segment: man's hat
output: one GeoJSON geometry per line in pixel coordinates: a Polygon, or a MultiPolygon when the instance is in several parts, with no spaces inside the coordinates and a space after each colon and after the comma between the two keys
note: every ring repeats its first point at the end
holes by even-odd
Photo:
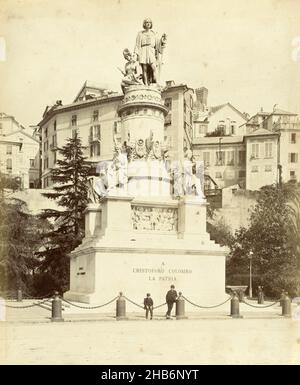
{"type": "Polygon", "coordinates": [[[147,292],[147,296],[150,296],[152,294],[148,293],[147,292]]]}
{"type": "Polygon", "coordinates": [[[171,285],[171,288],[175,288],[175,286],[173,285],[171,285]]]}

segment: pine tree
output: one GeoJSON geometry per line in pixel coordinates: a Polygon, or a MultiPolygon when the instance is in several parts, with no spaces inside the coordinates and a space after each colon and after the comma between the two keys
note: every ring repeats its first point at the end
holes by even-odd
{"type": "Polygon", "coordinates": [[[84,211],[87,205],[88,200],[87,196],[88,190],[87,178],[90,171],[90,166],[85,162],[85,158],[83,152],[84,148],[78,135],[77,131],[75,131],[73,137],[68,139],[66,144],[59,151],[61,158],[57,160],[57,166],[51,170],[53,185],[52,191],[42,194],[48,198],[55,200],[59,208],[58,210],[50,209],[46,209],[41,215],[42,218],[47,218],[52,223],[52,230],[45,234],[46,243],[44,249],[39,253],[42,258],[41,270],[47,276],[48,284],[53,286],[53,289],[57,289],[63,291],[67,289],[69,278],[69,253],[80,244],[84,234],[84,211]]]}

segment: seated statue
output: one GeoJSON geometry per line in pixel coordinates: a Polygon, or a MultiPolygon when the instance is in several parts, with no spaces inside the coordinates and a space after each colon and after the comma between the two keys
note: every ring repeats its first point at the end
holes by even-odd
{"type": "Polygon", "coordinates": [[[126,48],[123,52],[123,55],[127,62],[125,65],[125,72],[121,71],[124,76],[121,83],[121,86],[123,93],[125,93],[126,86],[127,87],[131,85],[142,84],[142,82],[141,78],[142,78],[141,68],[135,54],[132,55],[130,51],[126,48]]]}

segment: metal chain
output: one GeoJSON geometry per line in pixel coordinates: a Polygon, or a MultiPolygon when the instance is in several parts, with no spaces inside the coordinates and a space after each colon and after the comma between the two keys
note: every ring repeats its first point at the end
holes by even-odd
{"type": "Polygon", "coordinates": [[[118,296],[114,298],[110,301],[104,304],[95,306],[81,306],[73,303],[63,298],[62,297],[62,301],[63,301],[75,307],[83,309],[94,309],[103,307],[107,305],[108,305],[113,302],[118,298],[120,297],[118,296]]]}
{"type": "Polygon", "coordinates": [[[141,308],[144,309],[144,306],[140,305],[126,297],[125,295],[124,298],[136,306],[141,308]]]}
{"type": "Polygon", "coordinates": [[[226,303],[230,300],[231,300],[232,297],[231,296],[223,302],[217,305],[209,306],[202,306],[194,303],[187,299],[186,297],[182,296],[182,298],[186,300],[189,303],[194,306],[201,308],[207,309],[211,308],[215,308],[221,306],[226,303]]]}
{"type": "Polygon", "coordinates": [[[272,303],[268,305],[263,306],[259,306],[253,305],[249,303],[244,300],[241,302],[244,303],[249,306],[255,308],[267,308],[273,306],[278,303],[280,302],[280,300],[276,300],[278,301],[272,303]]]}
{"type": "Polygon", "coordinates": [[[167,303],[166,302],[162,304],[157,306],[153,307],[153,309],[157,309],[161,307],[166,305],[167,303]]]}
{"type": "MultiPolygon", "coordinates": [[[[6,303],[4,304],[3,305],[8,308],[21,309],[30,308],[36,306],[38,306],[45,303],[49,301],[49,299],[47,299],[43,301],[38,302],[40,303],[36,303],[29,305],[19,306],[15,306],[7,305],[6,303]]],[[[0,305],[2,305],[1,303],[0,301],[0,305]]]]}

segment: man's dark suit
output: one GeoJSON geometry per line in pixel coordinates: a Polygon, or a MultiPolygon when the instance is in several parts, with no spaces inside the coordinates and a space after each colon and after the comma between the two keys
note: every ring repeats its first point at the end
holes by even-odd
{"type": "Polygon", "coordinates": [[[173,306],[173,305],[176,301],[177,297],[177,293],[176,290],[172,289],[168,291],[166,295],[166,301],[168,308],[166,315],[167,318],[170,318],[171,313],[173,306]]]}

